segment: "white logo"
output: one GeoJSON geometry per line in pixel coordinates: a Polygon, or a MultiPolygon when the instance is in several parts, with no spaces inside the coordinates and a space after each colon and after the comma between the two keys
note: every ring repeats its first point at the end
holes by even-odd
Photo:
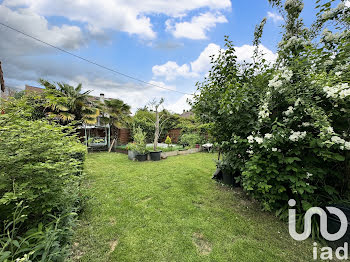
{"type": "MultiPolygon", "coordinates": [[[[313,207],[306,211],[304,219],[304,229],[303,233],[296,232],[296,209],[289,209],[289,232],[292,238],[298,241],[302,241],[307,239],[310,236],[312,228],[311,221],[313,215],[319,215],[320,219],[320,232],[323,238],[329,241],[335,241],[340,239],[347,233],[348,222],[347,218],[343,212],[339,209],[335,207],[326,207],[329,213],[335,215],[339,218],[340,222],[340,228],[338,232],[332,234],[328,232],[327,223],[327,213],[322,208],[318,207],[313,207]]],[[[344,247],[338,247],[335,251],[335,256],[339,259],[343,260],[348,258],[348,243],[344,242],[344,247]]],[[[322,247],[320,257],[321,260],[328,260],[333,258],[333,251],[331,247],[322,247]]],[[[313,249],[313,256],[314,260],[317,260],[318,256],[317,244],[315,241],[313,249]]],[[[294,199],[290,199],[288,203],[290,207],[294,207],[296,205],[296,201],[294,199]]]]}
{"type": "MultiPolygon", "coordinates": [[[[311,207],[306,213],[304,219],[304,232],[300,234],[296,232],[296,213],[295,209],[289,209],[289,232],[293,239],[300,241],[306,240],[310,236],[312,227],[311,224],[311,219],[313,215],[320,215],[320,231],[323,238],[329,241],[335,241],[340,239],[346,234],[348,223],[347,218],[343,212],[339,209],[335,207],[325,207],[331,214],[337,215],[340,220],[341,224],[340,228],[338,232],[333,234],[328,233],[327,224],[327,214],[322,208],[318,207],[311,207]]],[[[289,206],[293,207],[296,205],[296,201],[293,198],[288,201],[289,206]]]]}

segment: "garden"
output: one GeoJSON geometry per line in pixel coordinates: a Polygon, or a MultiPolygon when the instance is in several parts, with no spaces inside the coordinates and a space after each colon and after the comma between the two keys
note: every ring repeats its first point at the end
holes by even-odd
{"type": "Polygon", "coordinates": [[[312,218],[312,236],[304,242],[293,240],[288,231],[289,200],[294,199],[298,232],[303,230],[305,213],[312,207],[335,206],[346,213],[350,205],[350,30],[350,9],[343,3],[317,1],[317,19],[307,27],[300,16],[304,6],[302,0],[269,0],[270,5],[278,9],[284,21],[276,62],[267,62],[262,53],[261,44],[266,18],[254,29],[254,44],[255,50],[251,62],[238,62],[235,47],[227,35],[225,48],[211,58],[212,67],[206,78],[197,84],[197,91],[191,104],[193,116],[183,117],[164,109],[164,99],[154,100],[132,114],[130,106],[119,99],[99,99],[82,90],[81,84],[76,87],[63,83],[54,83],[41,79],[40,83],[44,88],[41,94],[17,93],[14,97],[0,102],[0,261],[249,261],[311,261],[313,242],[328,245],[320,231],[320,219],[312,218]],[[130,130],[130,142],[121,144],[121,127],[130,130]],[[104,152],[91,151],[94,144],[103,144],[104,152]],[[180,130],[175,137],[172,130],[180,130]]]}

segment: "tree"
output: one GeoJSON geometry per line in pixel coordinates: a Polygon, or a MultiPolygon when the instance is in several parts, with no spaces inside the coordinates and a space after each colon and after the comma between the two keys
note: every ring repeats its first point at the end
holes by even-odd
{"type": "Polygon", "coordinates": [[[99,115],[99,111],[97,107],[89,100],[89,94],[91,91],[82,92],[82,84],[78,84],[78,86],[74,88],[73,86],[63,83],[57,83],[57,85],[53,84],[46,80],[40,79],[40,83],[45,87],[44,96],[46,100],[46,110],[51,118],[57,119],[63,123],[68,123],[74,120],[89,124],[95,123],[97,118],[99,115]]]}
{"type": "Polygon", "coordinates": [[[166,114],[164,114],[160,116],[159,108],[164,102],[164,98],[162,98],[158,101],[155,100],[155,99],[151,102],[150,103],[150,107],[153,111],[155,116],[155,120],[149,119],[153,122],[154,126],[154,135],[153,150],[156,151],[159,138],[160,135],[163,129],[164,122],[165,123],[168,119],[166,116],[166,114]]]}
{"type": "Polygon", "coordinates": [[[131,118],[130,115],[131,114],[130,109],[131,108],[129,105],[118,99],[109,99],[111,100],[106,100],[105,99],[104,104],[100,105],[101,110],[103,115],[103,117],[101,117],[101,121],[106,124],[109,124],[111,128],[114,128],[114,137],[113,139],[117,140],[118,136],[118,134],[117,129],[122,127],[128,124],[129,123],[131,118]]]}

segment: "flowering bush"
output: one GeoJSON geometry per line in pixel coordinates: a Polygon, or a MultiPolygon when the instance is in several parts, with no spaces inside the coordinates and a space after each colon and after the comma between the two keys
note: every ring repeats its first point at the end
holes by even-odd
{"type": "Polygon", "coordinates": [[[289,199],[293,198],[298,201],[297,208],[306,210],[311,206],[318,206],[346,199],[349,187],[350,169],[350,89],[349,84],[350,76],[349,63],[350,57],[349,8],[342,3],[332,9],[331,2],[319,6],[320,11],[316,20],[310,29],[305,27],[299,16],[304,4],[299,0],[287,0],[282,6],[282,1],[268,1],[279,7],[285,20],[284,31],[281,41],[278,46],[278,59],[272,64],[267,63],[259,49],[260,39],[266,19],[256,27],[254,44],[256,48],[252,63],[237,63],[234,46],[227,38],[225,47],[216,58],[212,58],[212,69],[204,82],[197,84],[199,92],[192,106],[203,122],[211,124],[210,132],[220,145],[226,161],[230,166],[232,172],[241,174],[238,178],[244,189],[261,202],[265,210],[277,210],[281,213],[287,209],[289,199]],[[337,32],[332,32],[327,29],[320,33],[323,27],[332,23],[336,24],[337,32]]]}

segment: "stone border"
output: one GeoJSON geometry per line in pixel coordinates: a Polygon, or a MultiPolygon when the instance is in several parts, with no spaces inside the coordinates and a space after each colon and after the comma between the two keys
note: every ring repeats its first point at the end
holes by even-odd
{"type": "Polygon", "coordinates": [[[179,150],[167,152],[163,152],[161,153],[161,157],[162,159],[166,159],[167,157],[180,155],[184,155],[196,153],[200,152],[202,150],[199,148],[192,148],[190,149],[181,151],[179,150]]]}

